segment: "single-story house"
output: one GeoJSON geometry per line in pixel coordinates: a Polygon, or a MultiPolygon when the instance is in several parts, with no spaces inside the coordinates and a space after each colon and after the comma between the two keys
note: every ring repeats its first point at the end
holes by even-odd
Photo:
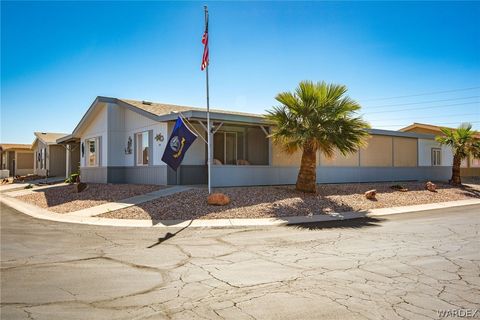
{"type": "MultiPolygon", "coordinates": [[[[480,176],[480,159],[472,157],[467,157],[469,158],[463,160],[461,166],[461,171],[460,169],[461,176],[467,177],[480,176]]],[[[444,134],[440,131],[442,127],[429,124],[418,123],[414,123],[410,125],[399,130],[405,132],[412,132],[428,134],[432,134],[436,136],[444,134]]],[[[480,133],[476,133],[475,137],[480,140],[480,133]]],[[[438,142],[435,148],[439,147],[438,142]]]]}
{"type": "MultiPolygon", "coordinates": [[[[160,160],[175,121],[180,114],[187,120],[187,124],[206,140],[206,110],[201,108],[105,97],[97,97],[71,134],[57,139],[57,144],[77,140],[80,144],[80,168],[82,180],[86,182],[107,183],[140,183],[166,185],[185,184],[205,184],[207,180],[207,146],[199,137],[186,153],[183,161],[176,173],[160,160]]],[[[367,147],[347,157],[339,155],[329,159],[319,153],[317,164],[317,179],[319,183],[419,180],[448,180],[451,174],[452,154],[450,150],[437,144],[431,134],[370,129],[371,136],[367,147]]],[[[213,186],[275,185],[295,183],[302,153],[287,155],[267,137],[272,125],[261,115],[211,109],[210,116],[212,127],[212,152],[214,160],[211,176],[213,186]]]]}
{"type": "Polygon", "coordinates": [[[79,148],[72,148],[67,144],[58,144],[56,140],[66,136],[68,134],[60,133],[34,132],[35,139],[32,144],[32,148],[34,152],[34,166],[35,174],[42,176],[59,176],[68,176],[70,172],[74,172],[78,170],[80,153],[79,148]]]}
{"type": "Polygon", "coordinates": [[[1,170],[7,170],[10,172],[3,174],[2,172],[2,177],[13,176],[21,176],[34,173],[34,161],[33,154],[30,144],[0,144],[0,151],[1,155],[0,160],[0,166],[1,170]]]}

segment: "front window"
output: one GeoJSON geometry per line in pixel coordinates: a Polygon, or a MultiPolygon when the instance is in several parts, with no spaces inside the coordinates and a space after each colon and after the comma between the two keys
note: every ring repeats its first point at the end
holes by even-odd
{"type": "Polygon", "coordinates": [[[441,164],[441,149],[437,148],[432,148],[431,155],[431,160],[432,166],[440,166],[441,164]]]}
{"type": "Polygon", "coordinates": [[[46,167],[46,150],[47,149],[43,148],[41,149],[40,162],[41,169],[45,169],[46,167]]]}
{"type": "Polygon", "coordinates": [[[88,139],[85,141],[86,147],[86,158],[87,166],[91,167],[96,166],[98,166],[98,139],[96,138],[91,138],[93,139],[88,139]]]}
{"type": "Polygon", "coordinates": [[[149,138],[148,131],[144,131],[146,132],[137,133],[136,136],[136,145],[137,165],[148,165],[149,163],[149,138]]]}

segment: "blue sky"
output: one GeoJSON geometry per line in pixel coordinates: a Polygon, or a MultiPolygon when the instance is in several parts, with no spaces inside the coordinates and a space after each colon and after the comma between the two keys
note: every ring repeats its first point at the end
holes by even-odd
{"type": "Polygon", "coordinates": [[[32,142],[34,131],[71,132],[96,96],[100,95],[196,106],[205,106],[205,74],[199,70],[202,52],[201,37],[203,30],[203,5],[208,4],[210,12],[210,75],[211,105],[216,108],[259,113],[276,104],[274,97],[278,92],[294,89],[298,82],[305,79],[341,83],[348,86],[350,96],[362,103],[364,116],[376,128],[395,130],[414,121],[452,126],[463,121],[471,121],[476,129],[480,128],[480,3],[466,2],[153,2],[1,2],[1,142],[32,142]]]}

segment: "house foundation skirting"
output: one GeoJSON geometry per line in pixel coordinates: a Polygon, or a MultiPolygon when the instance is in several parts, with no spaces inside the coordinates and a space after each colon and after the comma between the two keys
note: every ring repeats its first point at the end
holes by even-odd
{"type": "Polygon", "coordinates": [[[142,184],[167,185],[167,171],[166,166],[160,165],[154,166],[133,166],[135,167],[123,166],[97,167],[81,167],[81,179],[83,182],[98,183],[121,183],[142,184]]]}
{"type": "Polygon", "coordinates": [[[107,168],[108,171],[107,176],[109,183],[123,183],[142,184],[165,185],[167,184],[167,165],[154,165],[152,166],[140,166],[110,167],[107,168]]]}
{"type": "MultiPolygon", "coordinates": [[[[441,181],[447,181],[451,175],[451,167],[447,166],[440,167],[317,167],[317,183],[324,183],[372,182],[389,181],[430,180],[441,181]]],[[[267,185],[295,184],[299,169],[298,167],[256,166],[225,166],[212,166],[212,186],[216,187],[231,186],[267,185]]]]}
{"type": "Polygon", "coordinates": [[[462,168],[460,169],[460,173],[462,177],[480,177],[480,167],[470,167],[468,168],[462,168]]]}
{"type": "Polygon", "coordinates": [[[80,169],[81,181],[85,182],[94,183],[107,183],[107,167],[81,167],[80,169]]]}

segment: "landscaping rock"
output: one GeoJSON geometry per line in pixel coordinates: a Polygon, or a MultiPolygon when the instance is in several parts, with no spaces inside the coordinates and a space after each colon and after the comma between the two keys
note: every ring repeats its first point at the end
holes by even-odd
{"type": "Polygon", "coordinates": [[[428,181],[425,185],[425,189],[431,192],[437,192],[436,189],[436,184],[435,184],[430,181],[428,181]]]}
{"type": "Polygon", "coordinates": [[[211,205],[216,205],[221,206],[228,205],[230,202],[230,198],[226,195],[222,193],[214,193],[210,195],[209,195],[207,199],[208,204],[211,205]]]}
{"type": "Polygon", "coordinates": [[[371,189],[373,190],[366,191],[364,195],[365,195],[365,198],[371,200],[375,200],[376,198],[377,190],[375,189],[371,189]]]}
{"type": "Polygon", "coordinates": [[[81,183],[79,183],[75,185],[76,187],[76,192],[79,193],[83,191],[87,188],[87,184],[85,183],[79,182],[81,183]]]}

